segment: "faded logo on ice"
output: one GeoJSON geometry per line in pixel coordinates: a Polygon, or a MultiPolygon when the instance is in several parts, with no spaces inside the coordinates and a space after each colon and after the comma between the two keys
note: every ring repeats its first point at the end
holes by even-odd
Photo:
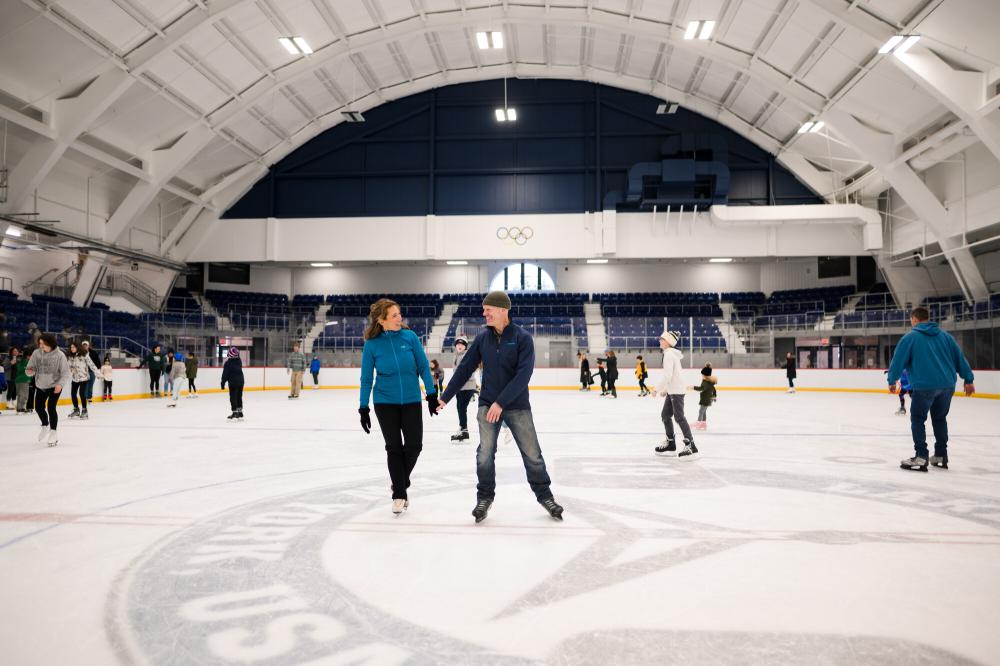
{"type": "MultiPolygon", "coordinates": [[[[710,566],[724,556],[753,577],[759,564],[747,546],[781,548],[783,542],[819,549],[866,543],[927,542],[924,536],[845,529],[818,517],[808,526],[778,503],[793,500],[797,507],[872,500],[903,515],[915,506],[955,518],[1000,528],[1000,501],[956,493],[948,497],[900,487],[749,470],[710,471],[696,464],[652,465],[614,458],[561,458],[553,466],[568,520],[558,525],[539,512],[539,521],[503,519],[505,497],[525,491],[522,478],[500,479],[497,505],[485,525],[474,526],[466,508],[473,496],[469,476],[420,477],[414,484],[421,510],[435,516],[459,514],[469,522],[420,523],[416,514],[397,519],[388,516],[385,482],[337,486],[251,504],[204,521],[157,546],[120,580],[109,606],[108,629],[125,662],[158,664],[229,663],[332,665],[426,663],[521,664],[545,660],[560,663],[615,663],[630,653],[638,662],[661,663],[687,653],[692,661],[808,661],[820,651],[834,662],[899,663],[916,655],[961,664],[961,658],[934,648],[876,636],[827,635],[769,623],[748,607],[753,622],[712,625],[649,611],[677,602],[690,565],[710,566]],[[702,517],[698,507],[721,500],[753,503],[768,489],[780,491],[771,524],[741,527],[738,506],[730,522],[702,517]]],[[[691,596],[710,595],[716,581],[691,596]]]]}

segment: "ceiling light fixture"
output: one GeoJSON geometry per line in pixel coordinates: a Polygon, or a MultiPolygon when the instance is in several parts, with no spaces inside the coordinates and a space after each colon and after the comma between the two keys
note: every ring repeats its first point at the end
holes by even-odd
{"type": "Polygon", "coordinates": [[[14,237],[22,237],[22,231],[18,228],[10,226],[6,230],[5,234],[14,237]]]}
{"type": "Polygon", "coordinates": [[[667,101],[659,104],[656,111],[657,115],[671,115],[676,113],[679,107],[679,104],[675,102],[671,102],[667,101]]]}
{"type": "Polygon", "coordinates": [[[506,78],[504,78],[504,107],[495,109],[495,115],[497,122],[504,122],[508,121],[512,122],[517,120],[517,114],[516,109],[508,106],[507,99],[507,87],[506,78]]]}
{"type": "Polygon", "coordinates": [[[468,265],[468,261],[462,260],[448,260],[446,263],[451,266],[461,266],[468,265]]]}
{"type": "Polygon", "coordinates": [[[343,111],[342,116],[346,122],[366,122],[361,112],[355,111],[343,111]]]}
{"type": "Polygon", "coordinates": [[[820,131],[825,125],[825,121],[807,121],[801,126],[797,132],[799,134],[812,133],[816,133],[820,131]]]}
{"type": "Polygon", "coordinates": [[[280,37],[279,41],[289,54],[294,55],[303,55],[312,54],[313,50],[306,41],[305,39],[299,36],[293,36],[291,37],[280,37]]]}
{"type": "Polygon", "coordinates": [[[609,260],[607,259],[587,259],[587,263],[590,264],[607,264],[609,260]]]}
{"type": "Polygon", "coordinates": [[[898,34],[888,39],[878,51],[879,54],[886,54],[891,53],[898,56],[906,53],[915,43],[921,39],[920,35],[904,35],[898,34]]]}
{"type": "Polygon", "coordinates": [[[329,262],[311,262],[310,265],[317,268],[324,267],[333,267],[333,264],[329,262]]]}
{"type": "Polygon", "coordinates": [[[504,45],[503,34],[499,31],[481,31],[476,33],[477,46],[482,50],[497,49],[501,49],[504,45]]]}
{"type": "Polygon", "coordinates": [[[708,263],[732,263],[734,258],[725,257],[721,257],[719,258],[710,258],[708,263]]]}
{"type": "Polygon", "coordinates": [[[695,20],[689,22],[686,30],[684,34],[684,40],[691,40],[696,38],[700,40],[708,40],[712,33],[716,24],[715,20],[695,20]]]}

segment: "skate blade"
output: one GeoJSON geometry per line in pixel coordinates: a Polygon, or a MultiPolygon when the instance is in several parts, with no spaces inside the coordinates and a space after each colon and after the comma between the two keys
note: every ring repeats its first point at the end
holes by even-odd
{"type": "Polygon", "coordinates": [[[900,465],[900,468],[909,471],[929,472],[927,466],[918,466],[900,465]]]}

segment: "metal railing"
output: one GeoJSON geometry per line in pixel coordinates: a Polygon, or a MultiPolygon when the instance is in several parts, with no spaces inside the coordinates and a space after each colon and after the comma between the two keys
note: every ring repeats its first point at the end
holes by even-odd
{"type": "Polygon", "coordinates": [[[100,288],[113,294],[119,292],[127,294],[152,310],[158,309],[160,305],[160,298],[157,292],[147,285],[125,273],[108,271],[102,280],[100,288]]]}
{"type": "Polygon", "coordinates": [[[79,273],[80,265],[75,263],[47,280],[45,279],[52,273],[58,271],[57,267],[50,269],[37,278],[26,283],[21,288],[26,293],[71,299],[79,273]],[[74,280],[69,279],[72,272],[74,280]]]}

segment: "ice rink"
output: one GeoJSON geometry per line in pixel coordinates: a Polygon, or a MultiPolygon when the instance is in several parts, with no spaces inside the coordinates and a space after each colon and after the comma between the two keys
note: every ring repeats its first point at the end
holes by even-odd
{"type": "MultiPolygon", "coordinates": [[[[721,391],[706,432],[694,433],[701,453],[693,462],[654,456],[652,450],[661,438],[660,401],[625,390],[617,401],[572,391],[533,391],[534,415],[556,498],[565,506],[565,522],[555,522],[533,501],[515,444],[499,445],[497,499],[485,523],[474,525],[476,443],[455,446],[448,441],[458,422],[453,403],[437,418],[424,417],[425,445],[413,476],[408,513],[392,516],[382,437],[359,430],[356,390],[307,390],[297,402],[278,391],[246,393],[244,423],[227,423],[228,401],[222,393],[182,400],[175,410],[162,399],[95,404],[88,422],[61,421],[59,447],[36,445],[37,418],[4,413],[0,424],[0,663],[12,665],[197,664],[915,664],[1000,664],[1000,402],[955,398],[951,415],[951,470],[900,471],[899,459],[912,455],[908,418],[894,416],[898,399],[887,394],[721,391]]],[[[697,414],[696,394],[687,394],[688,418],[697,414]]]]}

